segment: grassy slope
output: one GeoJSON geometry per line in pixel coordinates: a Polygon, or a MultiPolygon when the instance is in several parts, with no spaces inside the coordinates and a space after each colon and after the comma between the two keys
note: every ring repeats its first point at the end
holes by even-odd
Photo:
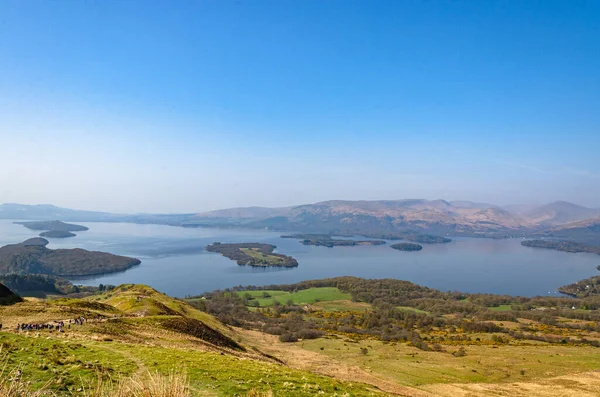
{"type": "MultiPolygon", "coordinates": [[[[82,315],[92,320],[84,326],[74,326],[64,334],[46,331],[25,333],[0,332],[1,352],[9,357],[9,368],[22,367],[24,377],[38,387],[50,380],[52,389],[67,396],[83,383],[93,381],[98,373],[115,378],[157,370],[165,375],[173,368],[185,368],[197,395],[242,395],[251,389],[272,390],[276,396],[346,395],[356,396],[377,395],[373,388],[354,382],[361,381],[399,391],[400,395],[473,396],[491,396],[501,389],[530,390],[529,395],[570,395],[564,390],[587,397],[586,388],[600,388],[600,380],[587,375],[600,368],[600,354],[592,347],[549,345],[544,343],[514,344],[497,346],[483,345],[465,345],[467,356],[455,357],[451,354],[460,346],[443,346],[446,352],[426,352],[402,343],[387,343],[375,340],[359,340],[343,337],[301,341],[294,344],[282,343],[274,336],[231,329],[208,314],[142,285],[123,285],[107,294],[81,299],[62,299],[51,301],[33,299],[11,306],[0,308],[0,317],[7,328],[12,330],[17,322],[38,322],[71,318],[82,315]],[[216,346],[184,328],[166,326],[176,319],[197,320],[234,339],[244,346],[245,350],[216,346]],[[281,365],[262,353],[273,354],[290,365],[281,365]]],[[[267,291],[282,302],[289,300],[327,311],[349,310],[362,311],[369,308],[368,304],[349,301],[347,295],[334,288],[312,288],[294,293],[267,291]]],[[[272,298],[258,298],[265,305],[272,304],[272,298]]],[[[251,291],[251,295],[262,296],[263,291],[251,291]]]]}
{"type": "Polygon", "coordinates": [[[217,346],[196,336],[186,328],[184,332],[166,325],[172,322],[197,320],[226,335],[236,335],[233,331],[208,314],[201,312],[186,304],[141,285],[123,285],[107,294],[81,299],[62,299],[51,301],[28,299],[22,303],[0,308],[0,316],[5,327],[0,334],[0,345],[9,370],[20,368],[24,379],[37,388],[45,384],[60,395],[72,395],[83,385],[93,382],[99,374],[113,379],[156,370],[164,374],[175,368],[186,370],[196,394],[224,396],[241,395],[252,389],[271,390],[277,395],[310,396],[322,391],[324,395],[340,395],[367,396],[380,394],[361,384],[352,384],[282,366],[249,346],[241,350],[217,346]],[[64,334],[47,330],[15,333],[14,328],[17,323],[39,323],[74,318],[81,315],[90,320],[83,326],[72,325],[64,334]]]}
{"type": "Polygon", "coordinates": [[[489,346],[466,346],[467,355],[463,357],[454,357],[451,353],[459,348],[447,347],[447,353],[421,351],[402,343],[385,343],[378,341],[360,341],[356,343],[341,339],[320,339],[301,342],[303,347],[310,351],[319,352],[340,361],[365,368],[370,372],[379,374],[403,384],[417,387],[425,385],[443,383],[488,382],[498,383],[529,380],[545,377],[564,375],[569,373],[595,370],[600,367],[600,356],[595,348],[585,347],[538,345],[540,346],[500,346],[496,348],[489,346]],[[368,354],[362,354],[360,348],[368,348],[368,354]]]}

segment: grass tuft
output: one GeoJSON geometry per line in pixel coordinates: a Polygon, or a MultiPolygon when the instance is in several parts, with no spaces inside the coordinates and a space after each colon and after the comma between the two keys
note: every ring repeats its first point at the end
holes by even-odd
{"type": "MultiPolygon", "coordinates": [[[[29,385],[21,379],[21,368],[16,368],[12,370],[8,370],[7,365],[8,360],[7,356],[3,356],[0,360],[1,365],[0,370],[0,397],[38,397],[43,396],[46,388],[42,388],[35,391],[30,390],[29,385]]],[[[2,351],[0,347],[0,354],[2,351]]]]}
{"type": "Polygon", "coordinates": [[[167,377],[156,373],[149,372],[144,375],[126,378],[122,379],[117,382],[106,381],[99,373],[97,382],[87,389],[82,387],[81,391],[81,395],[85,397],[190,397],[189,380],[185,374],[171,371],[167,377]]]}
{"type": "Polygon", "coordinates": [[[246,395],[246,397],[272,397],[274,396],[272,391],[270,390],[266,391],[262,391],[255,389],[251,389],[246,395]]]}

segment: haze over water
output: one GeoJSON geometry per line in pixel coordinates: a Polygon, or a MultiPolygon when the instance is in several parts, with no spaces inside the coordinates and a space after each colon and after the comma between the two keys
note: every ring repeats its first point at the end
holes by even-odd
{"type": "MultiPolygon", "coordinates": [[[[304,280],[349,275],[368,278],[396,278],[438,289],[529,296],[550,294],[556,297],[555,288],[598,274],[596,267],[600,264],[600,256],[593,254],[576,254],[522,247],[518,238],[504,240],[460,238],[448,244],[426,245],[421,252],[402,252],[391,249],[389,245],[328,248],[302,245],[296,239],[280,239],[282,233],[260,230],[204,228],[190,229],[170,226],[115,223],[80,223],[89,227],[90,231],[78,232],[76,237],[65,239],[51,239],[48,248],[80,248],[136,257],[143,261],[140,265],[124,272],[74,280],[76,284],[88,285],[134,283],[147,284],[169,295],[181,297],[241,285],[260,285],[292,283],[304,280]],[[203,247],[215,241],[226,242],[261,242],[277,245],[276,251],[298,259],[299,267],[291,269],[264,269],[241,266],[218,254],[206,252],[203,247]]],[[[37,236],[38,232],[32,231],[6,220],[0,220],[0,245],[15,243],[37,236]]]]}

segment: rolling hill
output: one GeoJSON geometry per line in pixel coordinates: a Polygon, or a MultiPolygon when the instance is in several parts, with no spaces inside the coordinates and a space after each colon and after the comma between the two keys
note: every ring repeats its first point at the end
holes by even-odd
{"type": "Polygon", "coordinates": [[[596,209],[588,208],[564,201],[557,201],[552,203],[535,208],[525,212],[522,215],[524,218],[535,224],[548,226],[557,225],[561,225],[579,221],[600,216],[600,209],[596,209]]]}
{"type": "Polygon", "coordinates": [[[50,300],[30,299],[8,306],[1,306],[0,311],[3,327],[0,331],[0,339],[3,353],[8,354],[1,357],[0,396],[10,386],[3,382],[10,380],[19,396],[116,396],[97,384],[131,380],[140,387],[156,377],[163,377],[166,383],[181,375],[185,393],[123,393],[118,396],[250,396],[257,397],[275,395],[313,396],[311,395],[373,397],[387,395],[375,387],[364,383],[342,380],[286,365],[279,359],[269,354],[264,353],[234,328],[225,325],[211,315],[201,311],[182,301],[167,296],[147,286],[129,284],[117,287],[107,293],[86,298],[65,298],[50,300]],[[55,328],[15,329],[21,324],[51,325],[55,328]],[[59,332],[55,327],[60,321],[64,322],[63,332],[59,332]],[[85,323],[74,323],[74,318],[85,318],[85,323]],[[33,394],[38,389],[44,390],[41,394],[33,394]]]}
{"type": "Polygon", "coordinates": [[[536,234],[554,238],[565,239],[579,243],[592,245],[600,247],[600,217],[588,219],[545,229],[536,234]]]}

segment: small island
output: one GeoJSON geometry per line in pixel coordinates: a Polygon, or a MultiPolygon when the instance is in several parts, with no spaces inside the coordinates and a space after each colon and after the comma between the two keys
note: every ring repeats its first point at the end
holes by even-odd
{"type": "Polygon", "coordinates": [[[521,242],[522,246],[538,248],[552,249],[565,252],[574,253],[580,253],[580,252],[600,254],[600,247],[596,247],[569,241],[559,240],[526,240],[521,242]]]}
{"type": "Polygon", "coordinates": [[[73,233],[68,231],[55,230],[51,230],[49,231],[43,232],[38,235],[42,237],[53,238],[67,238],[76,236],[77,235],[73,233]]]}
{"type": "Polygon", "coordinates": [[[80,225],[66,223],[56,220],[58,221],[36,221],[18,222],[14,222],[15,224],[19,224],[24,226],[31,230],[45,230],[38,236],[52,238],[67,238],[76,236],[72,231],[85,231],[89,230],[87,227],[80,225]]]}
{"type": "Polygon", "coordinates": [[[386,242],[382,240],[358,240],[336,239],[330,235],[320,234],[294,234],[292,235],[282,235],[281,238],[290,238],[299,239],[301,244],[305,245],[324,246],[330,248],[336,246],[346,246],[369,245],[382,245],[386,242]]]}
{"type": "Polygon", "coordinates": [[[281,236],[283,238],[323,239],[330,239],[334,236],[345,237],[352,237],[355,235],[359,235],[367,238],[371,238],[379,240],[402,240],[425,244],[442,244],[452,242],[452,239],[436,235],[419,233],[414,231],[402,231],[386,233],[377,233],[361,231],[356,230],[355,233],[349,233],[347,232],[331,234],[296,234],[281,236]]]}
{"type": "Polygon", "coordinates": [[[77,231],[86,231],[90,229],[86,227],[81,225],[65,223],[57,220],[55,221],[35,221],[15,222],[13,223],[22,225],[31,230],[54,231],[74,232],[77,231]]]}
{"type": "Polygon", "coordinates": [[[204,248],[210,252],[216,252],[228,258],[236,261],[238,265],[244,265],[256,267],[298,267],[297,260],[289,256],[273,253],[276,246],[270,244],[254,243],[238,243],[224,244],[216,242],[204,248]]]}
{"type": "Polygon", "coordinates": [[[423,248],[420,244],[412,243],[398,243],[390,245],[390,247],[397,250],[410,252],[419,251],[423,249],[423,248]]]}
{"type": "Polygon", "coordinates": [[[46,248],[48,241],[42,238],[33,238],[18,244],[7,245],[0,248],[0,274],[43,274],[61,276],[86,276],[123,271],[141,263],[139,259],[111,254],[105,252],[89,251],[77,248],[73,249],[59,249],[53,250],[46,248]]]}
{"type": "Polygon", "coordinates": [[[404,240],[424,244],[442,244],[451,242],[453,240],[440,236],[425,234],[408,234],[403,237],[404,240]]]}

